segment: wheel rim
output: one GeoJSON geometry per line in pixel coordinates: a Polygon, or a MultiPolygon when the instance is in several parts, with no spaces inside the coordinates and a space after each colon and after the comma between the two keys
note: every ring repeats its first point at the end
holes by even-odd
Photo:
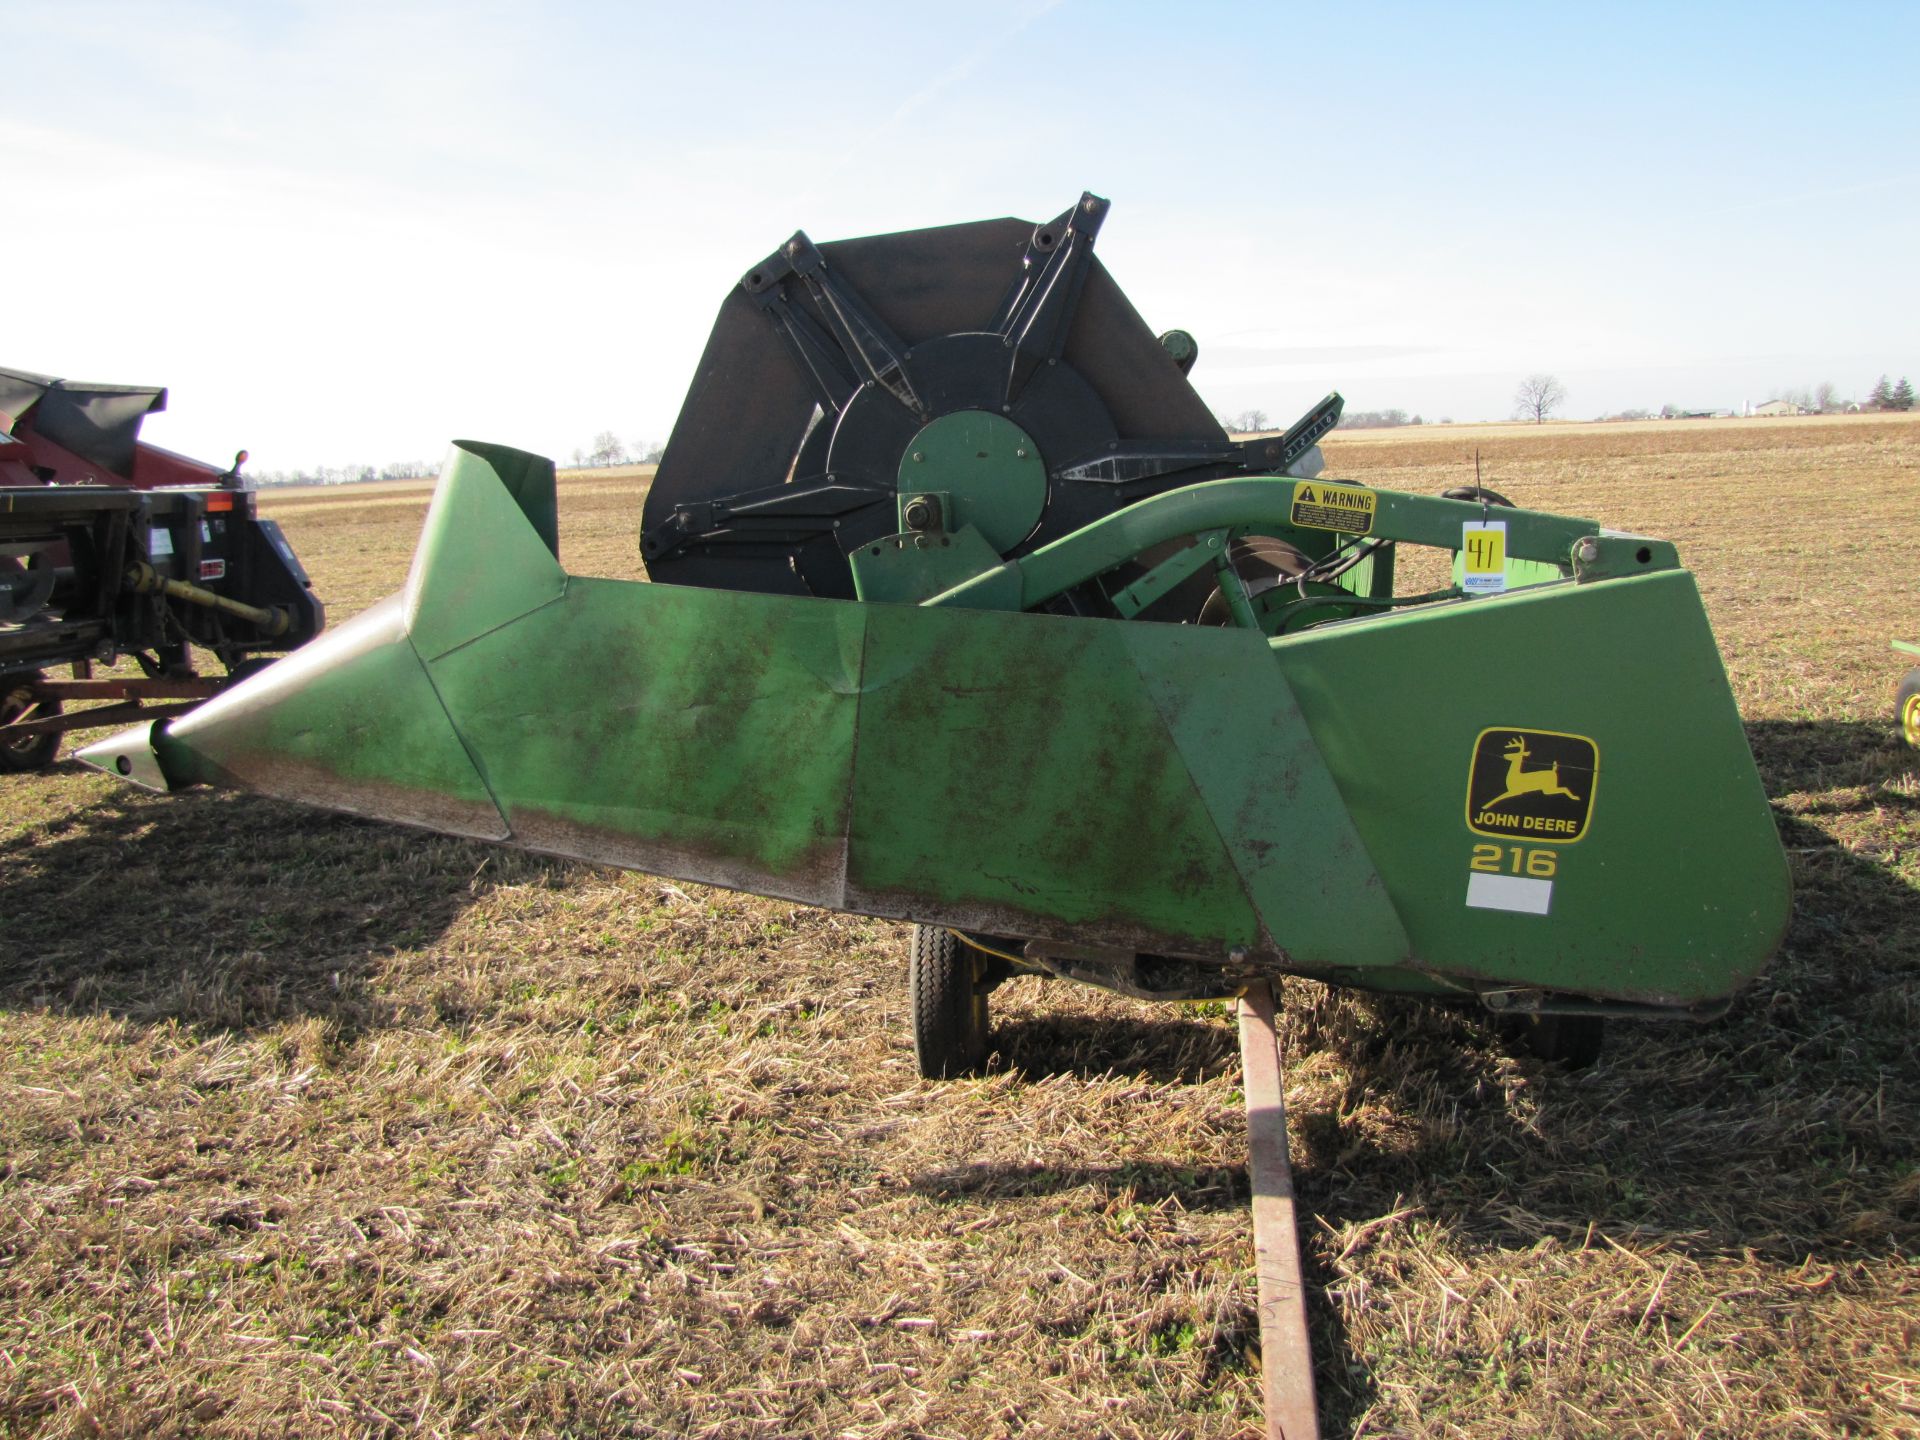
{"type": "MultiPolygon", "coordinates": [[[[8,689],[0,699],[0,725],[9,725],[30,715],[36,707],[31,687],[22,685],[8,689]]],[[[8,737],[3,743],[8,753],[21,756],[30,755],[45,739],[39,735],[8,737]]]]}
{"type": "MultiPolygon", "coordinates": [[[[41,674],[29,671],[0,679],[0,725],[9,725],[28,719],[51,718],[62,711],[61,701],[43,696],[39,689],[41,674]]],[[[43,768],[57,755],[60,743],[59,733],[48,731],[0,738],[0,771],[19,773],[43,768]]]]}
{"type": "Polygon", "coordinates": [[[1905,742],[1910,746],[1920,749],[1920,693],[1906,697],[1901,709],[1901,722],[1905,742]]]}

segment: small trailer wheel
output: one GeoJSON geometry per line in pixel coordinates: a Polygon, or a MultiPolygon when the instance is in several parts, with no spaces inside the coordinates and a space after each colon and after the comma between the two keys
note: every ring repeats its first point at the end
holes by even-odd
{"type": "Polygon", "coordinates": [[[989,1029],[987,988],[979,954],[943,927],[915,924],[909,954],[909,983],[915,1055],[920,1075],[930,1079],[952,1078],[980,1072],[986,1061],[989,1029]]]}
{"type": "Polygon", "coordinates": [[[1525,1023],[1524,1042],[1531,1053],[1542,1061],[1563,1064],[1568,1070],[1579,1070],[1591,1067],[1600,1057],[1605,1037],[1605,1020],[1600,1015],[1532,1015],[1525,1023]]]}
{"type": "MultiPolygon", "coordinates": [[[[48,718],[63,711],[59,699],[42,699],[35,703],[35,684],[38,674],[22,674],[0,681],[0,726],[25,718],[48,718]]],[[[61,736],[56,732],[44,732],[0,741],[0,772],[20,773],[40,769],[50,764],[58,753],[61,736]]]]}
{"type": "Polygon", "coordinates": [[[247,657],[229,668],[225,683],[229,688],[245,682],[271,667],[281,657],[269,655],[264,656],[256,655],[247,657]]]}
{"type": "Polygon", "coordinates": [[[1916,667],[1905,675],[1897,688],[1896,697],[1896,711],[1905,743],[1911,747],[1920,748],[1920,667],[1916,667]]]}

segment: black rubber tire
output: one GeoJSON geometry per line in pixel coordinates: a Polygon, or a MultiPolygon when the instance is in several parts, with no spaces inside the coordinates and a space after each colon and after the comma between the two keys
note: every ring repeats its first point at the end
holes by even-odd
{"type": "Polygon", "coordinates": [[[1515,508],[1514,502],[1498,492],[1480,485],[1463,485],[1449,488],[1441,492],[1441,498],[1484,503],[1509,508],[1515,508]]]}
{"type": "MultiPolygon", "coordinates": [[[[1311,565],[1310,559],[1296,547],[1271,537],[1253,536],[1231,540],[1228,554],[1251,599],[1295,578],[1311,565]]],[[[1196,623],[1209,626],[1228,627],[1234,623],[1230,607],[1220,588],[1216,586],[1203,604],[1196,623]]]]}
{"type": "MultiPolygon", "coordinates": [[[[22,773],[45,768],[58,754],[61,736],[55,732],[17,738],[0,743],[0,772],[22,773]]],[[[0,679],[0,724],[8,723],[25,714],[31,702],[32,686],[39,677],[35,674],[21,674],[0,679]]],[[[57,698],[40,701],[36,718],[46,718],[62,712],[62,704],[57,698]]]]}
{"type": "Polygon", "coordinates": [[[230,668],[226,680],[226,686],[231,687],[244,682],[263,672],[275,664],[280,657],[276,656],[251,656],[230,668]]]}
{"type": "Polygon", "coordinates": [[[909,952],[909,987],[915,1056],[920,1076],[930,1079],[956,1078],[981,1072],[987,1059],[989,1034],[988,997],[979,954],[942,927],[915,924],[909,952]]]}
{"type": "Polygon", "coordinates": [[[1527,1049],[1538,1059],[1551,1063],[1559,1063],[1571,1071],[1590,1068],[1599,1058],[1605,1041],[1605,1017],[1589,1015],[1540,1015],[1530,1017],[1525,1023],[1523,1038],[1527,1049]]]}
{"type": "Polygon", "coordinates": [[[1920,749],[1920,666],[1908,671],[1901,681],[1896,692],[1896,713],[1904,740],[1910,746],[1920,749]]]}

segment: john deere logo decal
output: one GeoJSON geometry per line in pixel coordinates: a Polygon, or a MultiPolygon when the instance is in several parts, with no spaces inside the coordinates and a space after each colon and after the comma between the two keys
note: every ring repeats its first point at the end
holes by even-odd
{"type": "Polygon", "coordinates": [[[1467,801],[1467,823],[1472,831],[1489,836],[1569,844],[1584,835],[1592,809],[1598,769],[1597,745],[1585,737],[1557,732],[1501,727],[1481,731],[1472,754],[1467,801]]]}

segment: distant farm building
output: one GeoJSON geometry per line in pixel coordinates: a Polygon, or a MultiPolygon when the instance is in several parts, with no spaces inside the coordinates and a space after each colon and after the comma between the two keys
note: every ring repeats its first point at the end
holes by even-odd
{"type": "Polygon", "coordinates": [[[1755,406],[1751,406],[1748,412],[1751,416],[1795,416],[1810,413],[1807,408],[1793,401],[1784,399],[1774,399],[1755,406]]]}

